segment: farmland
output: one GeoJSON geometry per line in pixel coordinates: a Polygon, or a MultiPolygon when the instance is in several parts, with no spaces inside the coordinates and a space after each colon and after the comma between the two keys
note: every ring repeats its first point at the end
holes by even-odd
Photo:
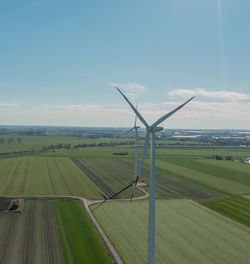
{"type": "MultiPolygon", "coordinates": [[[[216,154],[220,155],[249,156],[249,150],[245,149],[207,148],[192,147],[180,148],[170,148],[158,147],[156,165],[156,189],[157,205],[156,212],[157,242],[156,263],[231,263],[248,263],[249,255],[245,245],[249,244],[249,198],[250,190],[249,167],[239,162],[211,160],[211,156],[216,154]]],[[[128,184],[134,178],[133,165],[133,156],[134,148],[130,146],[87,147],[76,149],[59,149],[39,152],[0,156],[0,196],[45,196],[49,195],[62,196],[79,196],[91,199],[103,199],[102,195],[110,196],[128,184]],[[128,152],[127,156],[114,156],[113,152],[128,152]]],[[[84,262],[99,263],[97,259],[101,259],[102,263],[109,263],[109,251],[103,248],[99,238],[88,221],[82,208],[77,201],[55,200],[27,200],[25,206],[25,211],[20,214],[0,214],[0,228],[1,242],[5,238],[6,243],[0,242],[0,263],[14,263],[18,257],[25,263],[35,263],[36,259],[40,257],[42,263],[79,263],[84,262]],[[44,236],[38,244],[34,242],[40,236],[44,236]],[[14,255],[10,253],[14,247],[17,249],[14,255]],[[53,253],[45,247],[53,247],[53,253]],[[87,257],[84,252],[91,252],[87,257]],[[91,249],[96,247],[97,253],[91,249]],[[53,241],[46,245],[47,240],[53,241]],[[42,233],[45,228],[49,231],[42,233]]],[[[136,201],[132,203],[113,201],[105,204],[94,211],[100,223],[125,263],[145,263],[147,247],[147,201],[136,201]],[[130,237],[134,239],[137,250],[129,242],[130,237]]],[[[146,159],[140,179],[149,182],[149,160],[146,159]]],[[[118,197],[127,199],[132,191],[128,190],[118,197]]],[[[138,190],[135,196],[139,196],[143,194],[138,190]]],[[[72,139],[65,137],[65,142],[72,139]]],[[[149,187],[143,187],[147,192],[149,187]]],[[[7,203],[2,205],[7,208],[7,203]]]]}
{"type": "Polygon", "coordinates": [[[120,143],[128,141],[127,139],[113,138],[114,139],[106,138],[96,138],[92,139],[86,138],[81,138],[70,136],[64,135],[65,133],[62,135],[59,133],[55,133],[54,135],[48,134],[50,135],[38,136],[29,136],[25,135],[19,136],[15,136],[11,135],[7,136],[0,136],[0,140],[1,138],[4,143],[0,143],[0,153],[6,153],[24,151],[37,150],[41,150],[49,146],[56,146],[61,145],[60,148],[64,148],[65,145],[69,145],[73,146],[81,144],[109,144],[110,142],[115,143],[120,143]],[[17,141],[19,138],[21,141],[19,144],[17,141]],[[10,138],[13,141],[9,142],[10,138]]]}
{"type": "MultiPolygon", "coordinates": [[[[78,158],[78,160],[82,166],[87,169],[88,172],[97,175],[101,182],[111,190],[110,195],[111,195],[119,191],[120,189],[129,184],[129,180],[133,180],[134,177],[133,172],[133,164],[129,165],[118,162],[121,160],[118,158],[78,158]]],[[[121,194],[121,197],[129,197],[131,191],[128,190],[121,194]]],[[[137,190],[135,195],[142,195],[141,191],[137,190]]],[[[110,193],[105,193],[108,195],[110,193]]]]}
{"type": "Polygon", "coordinates": [[[1,171],[0,178],[1,182],[0,189],[0,195],[22,195],[30,196],[35,195],[71,195],[82,196],[90,198],[96,198],[101,197],[99,193],[101,190],[68,158],[56,158],[34,157],[21,157],[17,158],[4,159],[0,160],[0,167],[1,171]]]}
{"type": "Polygon", "coordinates": [[[57,264],[62,263],[111,263],[95,232],[78,201],[72,200],[26,200],[25,211],[20,214],[13,213],[9,214],[3,213],[0,214],[0,263],[37,264],[53,263],[57,264]]]}
{"type": "MultiPolygon", "coordinates": [[[[98,177],[104,185],[109,187],[112,190],[116,192],[128,184],[128,179],[132,180],[134,176],[133,175],[133,160],[125,158],[73,158],[73,160],[78,161],[82,165],[84,170],[86,174],[90,173],[98,176],[98,177]]],[[[179,198],[188,197],[200,200],[218,197],[220,197],[220,194],[203,187],[196,184],[191,183],[179,177],[168,174],[162,171],[156,171],[156,185],[157,197],[162,198],[178,197],[179,198]]],[[[142,172],[141,179],[143,179],[147,182],[149,182],[149,170],[146,166],[142,172]]],[[[129,197],[130,191],[128,190],[121,195],[121,197],[129,197]]],[[[138,190],[138,195],[142,195],[139,192],[138,190]]]]}
{"type": "Polygon", "coordinates": [[[211,209],[212,209],[224,215],[241,223],[249,227],[250,227],[250,200],[242,198],[243,197],[229,197],[231,198],[217,200],[215,201],[209,201],[204,203],[204,205],[211,209]]]}
{"type": "Polygon", "coordinates": [[[220,161],[201,159],[188,160],[186,159],[171,159],[170,162],[176,165],[185,167],[202,173],[206,173],[213,176],[231,181],[237,183],[248,185],[250,185],[249,168],[246,167],[246,165],[238,162],[234,162],[236,163],[225,161],[221,163],[220,161]]]}
{"type": "Polygon", "coordinates": [[[93,228],[90,223],[78,201],[70,200],[63,201],[57,200],[58,201],[53,201],[53,205],[56,217],[56,220],[59,231],[60,239],[61,239],[64,258],[65,263],[94,263],[101,264],[110,263],[109,259],[98,238],[93,228]]]}
{"type": "MultiPolygon", "coordinates": [[[[192,201],[191,200],[157,200],[156,205],[156,263],[229,263],[241,263],[245,264],[250,262],[249,242],[250,243],[249,229],[239,224],[192,201]]],[[[146,263],[147,253],[147,221],[148,203],[145,201],[136,201],[132,203],[115,201],[111,203],[107,203],[94,212],[99,221],[106,231],[126,263],[146,263]]]]}
{"type": "Polygon", "coordinates": [[[62,252],[55,222],[53,215],[54,215],[52,206],[49,201],[27,201],[26,204],[25,213],[19,214],[11,213],[13,214],[0,214],[0,263],[16,263],[25,264],[42,263],[40,264],[49,263],[63,263],[62,252]]]}
{"type": "Polygon", "coordinates": [[[168,173],[181,177],[188,180],[214,189],[233,194],[243,194],[250,193],[250,185],[245,184],[249,182],[249,178],[248,174],[239,170],[235,169],[231,170],[228,168],[222,168],[221,166],[217,166],[213,164],[208,164],[202,161],[194,159],[168,159],[168,160],[159,158],[156,162],[156,167],[163,170],[168,173]]]}

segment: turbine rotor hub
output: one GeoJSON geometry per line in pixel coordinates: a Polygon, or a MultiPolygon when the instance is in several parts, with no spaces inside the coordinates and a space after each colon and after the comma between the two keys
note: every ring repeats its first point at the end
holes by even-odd
{"type": "Polygon", "coordinates": [[[150,129],[150,132],[158,132],[163,130],[165,128],[161,127],[154,127],[150,129]]]}

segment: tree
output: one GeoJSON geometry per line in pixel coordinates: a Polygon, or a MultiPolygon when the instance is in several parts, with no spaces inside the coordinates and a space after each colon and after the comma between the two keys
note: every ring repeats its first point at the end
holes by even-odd
{"type": "Polygon", "coordinates": [[[8,138],[8,143],[10,144],[14,142],[14,138],[8,138]]]}

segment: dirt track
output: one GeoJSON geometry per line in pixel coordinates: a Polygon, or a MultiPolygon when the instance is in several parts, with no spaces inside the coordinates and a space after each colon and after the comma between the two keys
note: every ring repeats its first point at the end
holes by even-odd
{"type": "MultiPolygon", "coordinates": [[[[58,195],[47,195],[45,196],[6,196],[6,198],[15,198],[36,199],[76,199],[81,201],[88,214],[92,221],[95,225],[106,244],[113,256],[117,264],[123,264],[123,262],[116,250],[113,246],[111,242],[108,238],[89,208],[89,206],[93,204],[102,202],[104,200],[89,200],[83,197],[78,196],[74,196],[68,195],[70,196],[58,195]]],[[[143,196],[137,197],[132,200],[140,200],[148,198],[149,194],[144,190],[138,186],[136,187],[141,190],[144,194],[143,196]]],[[[123,200],[124,201],[130,199],[116,199],[112,200],[107,200],[107,202],[123,200]]]]}

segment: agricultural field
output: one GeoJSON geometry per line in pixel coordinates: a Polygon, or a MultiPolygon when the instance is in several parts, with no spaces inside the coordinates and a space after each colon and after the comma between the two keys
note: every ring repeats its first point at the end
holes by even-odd
{"type": "MultiPolygon", "coordinates": [[[[245,264],[250,262],[250,253],[249,249],[250,239],[250,229],[199,204],[190,200],[174,199],[176,200],[156,200],[156,257],[155,262],[160,264],[171,263],[187,263],[194,264],[209,263],[245,264]]],[[[147,263],[147,225],[148,201],[135,201],[132,203],[124,201],[113,201],[105,204],[93,212],[110,238],[123,259],[125,263],[147,263]]]]}
{"type": "MultiPolygon", "coordinates": [[[[167,147],[157,146],[156,151],[156,158],[166,158],[168,159],[185,158],[189,159],[205,157],[210,157],[214,155],[228,156],[229,155],[236,157],[246,157],[250,156],[250,149],[239,148],[203,147],[167,147]]],[[[96,157],[103,158],[114,157],[113,154],[115,152],[128,152],[128,157],[132,158],[134,154],[134,145],[129,146],[125,146],[89,147],[77,149],[70,150],[66,149],[59,149],[55,151],[48,151],[42,152],[38,155],[48,156],[59,157],[96,157]]],[[[140,156],[142,150],[143,142],[139,146],[138,152],[140,156]]]]}
{"type": "Polygon", "coordinates": [[[15,263],[22,264],[49,264],[53,263],[57,264],[62,263],[69,264],[84,263],[96,263],[100,264],[111,263],[92,226],[88,220],[79,202],[75,200],[26,200],[25,209],[23,213],[0,213],[0,263],[11,264],[15,263]]]}
{"type": "Polygon", "coordinates": [[[248,166],[248,165],[242,163],[229,161],[225,161],[221,163],[220,162],[220,161],[213,160],[199,159],[190,160],[182,159],[171,159],[170,162],[176,165],[191,169],[202,173],[206,173],[215,177],[224,179],[229,180],[233,182],[248,185],[250,185],[250,170],[248,166]]]}
{"type": "Polygon", "coordinates": [[[11,201],[11,199],[2,197],[0,197],[0,212],[8,211],[11,201]]]}
{"type": "Polygon", "coordinates": [[[68,195],[83,196],[89,198],[102,198],[100,194],[102,192],[95,183],[86,176],[83,171],[78,168],[69,158],[59,158],[37,157],[31,157],[23,157],[4,159],[0,159],[0,179],[1,183],[0,188],[0,195],[9,196],[18,196],[61,195],[68,195]]]}
{"type": "Polygon", "coordinates": [[[245,195],[241,196],[243,197],[250,200],[250,195],[245,195]]]}
{"type": "MultiPolygon", "coordinates": [[[[216,154],[220,155],[249,156],[249,150],[242,149],[186,148],[163,148],[157,147],[156,178],[157,214],[156,263],[225,263],[248,263],[250,258],[246,245],[250,243],[249,239],[250,177],[248,166],[239,162],[223,161],[217,161],[208,158],[216,154]],[[200,202],[202,205],[192,201],[185,198],[200,202]]],[[[0,156],[0,196],[28,196],[67,195],[79,196],[91,199],[103,199],[102,195],[111,196],[129,183],[134,177],[133,160],[134,146],[116,146],[114,147],[89,147],[78,149],[57,149],[53,151],[45,151],[37,153],[28,153],[11,157],[7,156],[0,156]],[[114,156],[113,152],[129,152],[124,156],[114,156]]],[[[91,227],[80,204],[76,201],[57,200],[51,201],[30,201],[26,202],[24,214],[0,214],[0,259],[0,263],[15,263],[16,258],[21,258],[24,263],[38,263],[35,259],[41,256],[41,263],[97,263],[109,263],[109,255],[91,227]],[[57,245],[56,251],[52,253],[45,252],[47,238],[57,245]],[[30,241],[15,254],[11,255],[12,247],[17,247],[21,241],[30,241]],[[47,236],[40,242],[32,246],[38,236],[47,236]],[[47,228],[51,234],[40,234],[46,225],[51,225],[47,228]],[[30,232],[34,229],[32,235],[25,235],[28,229],[28,224],[30,232]],[[85,238],[94,242],[87,245],[85,238]],[[83,248],[91,254],[84,254],[83,248]],[[32,259],[27,252],[33,252],[32,259]],[[13,239],[14,233],[18,239],[13,239]],[[92,248],[97,248],[98,254],[92,248]],[[1,243],[5,239],[7,243],[1,243]]],[[[147,241],[147,201],[135,201],[131,203],[118,201],[106,202],[94,212],[116,249],[126,263],[146,263],[147,241]],[[129,242],[130,237],[134,238],[137,249],[129,242]]],[[[149,161],[147,157],[140,179],[149,182],[149,161]]],[[[118,196],[122,198],[128,198],[131,193],[131,189],[118,196]]],[[[138,190],[135,196],[139,196],[143,194],[138,190]]],[[[147,192],[149,187],[143,187],[147,192]]]]}
{"type": "Polygon", "coordinates": [[[220,166],[217,166],[217,164],[204,162],[204,159],[188,159],[176,158],[168,159],[164,158],[159,158],[156,162],[156,167],[166,172],[183,178],[190,181],[195,182],[204,186],[220,191],[233,194],[246,194],[250,193],[250,186],[249,182],[250,176],[249,174],[237,168],[228,168],[220,166]]]}
{"type": "MultiPolygon", "coordinates": [[[[156,169],[155,173],[156,191],[156,197],[164,199],[167,198],[190,198],[196,200],[201,200],[199,201],[210,199],[220,198],[222,195],[219,193],[197,184],[191,182],[175,175],[168,173],[165,171],[160,169],[156,169]]],[[[150,176],[149,167],[149,160],[144,163],[146,163],[142,172],[141,179],[143,179],[147,182],[149,182],[149,174],[150,176]]],[[[116,161],[118,161],[121,165],[130,167],[134,166],[132,160],[124,159],[120,159],[116,161]]]]}
{"type": "MultiPolygon", "coordinates": [[[[124,187],[130,183],[129,180],[132,181],[134,178],[133,164],[132,163],[128,165],[125,163],[121,163],[119,158],[72,158],[82,169],[85,173],[94,179],[97,178],[99,182],[96,180],[98,186],[104,191],[107,196],[112,196],[124,187]]],[[[128,189],[119,196],[121,198],[128,198],[131,194],[131,190],[128,189]]],[[[136,190],[135,196],[141,195],[143,194],[140,190],[136,190]]]]}
{"type": "Polygon", "coordinates": [[[128,141],[130,139],[118,138],[96,138],[92,139],[77,137],[61,135],[57,133],[57,134],[53,135],[41,136],[32,136],[24,135],[18,136],[12,135],[4,136],[0,136],[0,149],[0,153],[8,153],[18,151],[22,151],[36,149],[42,149],[43,147],[47,147],[51,145],[56,145],[60,144],[64,145],[69,144],[73,146],[81,144],[100,144],[98,143],[108,144],[111,142],[115,143],[128,141]],[[20,140],[20,143],[17,141],[20,140]],[[2,139],[3,143],[1,143],[2,139]]]}
{"type": "Polygon", "coordinates": [[[249,227],[250,227],[250,200],[242,198],[243,197],[229,197],[231,198],[217,200],[215,201],[209,201],[202,204],[206,206],[208,206],[207,207],[216,211],[224,215],[249,227]]]}
{"type": "MultiPolygon", "coordinates": [[[[79,158],[77,159],[82,165],[83,167],[91,173],[98,176],[101,181],[112,189],[112,190],[117,191],[128,184],[128,179],[133,180],[133,160],[126,158],[79,158]]],[[[156,170],[156,194],[158,198],[181,198],[188,197],[193,199],[202,200],[206,200],[212,198],[218,198],[222,196],[218,193],[196,184],[187,181],[179,177],[172,175],[160,170],[156,170]]],[[[149,170],[148,166],[144,166],[141,177],[141,180],[145,179],[145,182],[149,182],[149,170]]],[[[132,191],[126,190],[121,197],[129,197],[132,191]]],[[[143,188],[146,189],[148,192],[148,188],[143,188]]]]}
{"type": "Polygon", "coordinates": [[[0,213],[0,263],[12,264],[14,263],[25,264],[42,263],[40,264],[51,263],[63,263],[63,257],[60,242],[54,217],[53,209],[50,201],[33,201],[26,201],[24,213],[0,213]]]}
{"type": "Polygon", "coordinates": [[[60,238],[62,245],[64,260],[64,264],[71,263],[77,263],[106,264],[111,263],[101,243],[82,208],[79,201],[73,200],[53,200],[53,206],[54,210],[60,238]]]}

